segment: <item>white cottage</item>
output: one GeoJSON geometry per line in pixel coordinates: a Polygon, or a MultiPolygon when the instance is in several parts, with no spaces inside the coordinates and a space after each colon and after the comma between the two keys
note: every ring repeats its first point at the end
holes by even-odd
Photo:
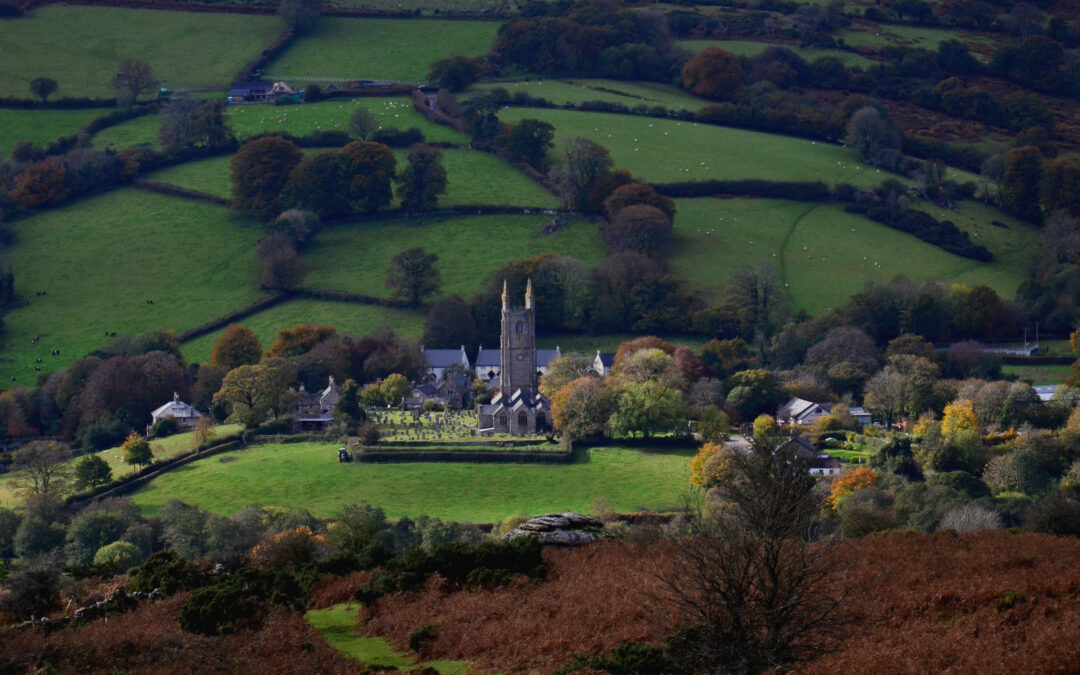
{"type": "Polygon", "coordinates": [[[173,417],[181,429],[190,429],[194,428],[199,418],[204,414],[187,403],[181,401],[178,393],[174,392],[173,400],[163,405],[151,412],[152,418],[154,423],[159,421],[168,417],[173,417]]]}

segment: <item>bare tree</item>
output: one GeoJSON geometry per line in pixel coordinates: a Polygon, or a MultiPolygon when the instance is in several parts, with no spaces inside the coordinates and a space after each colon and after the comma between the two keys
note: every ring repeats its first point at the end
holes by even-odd
{"type": "Polygon", "coordinates": [[[123,61],[112,81],[112,85],[117,94],[118,103],[122,105],[129,105],[135,102],[139,95],[148,92],[157,87],[159,83],[150,66],[142,61],[130,59],[123,61]]]}
{"type": "Polygon", "coordinates": [[[68,486],[68,474],[66,462],[71,456],[70,451],[62,445],[54,441],[34,441],[22,447],[15,453],[14,464],[18,472],[16,482],[30,498],[40,497],[47,498],[60,496],[68,486]]]}
{"type": "Polygon", "coordinates": [[[800,444],[771,436],[755,439],[749,452],[732,454],[730,479],[714,488],[720,497],[707,508],[691,509],[687,536],[678,542],[671,567],[656,574],[661,590],[651,599],[660,605],[655,615],[671,618],[681,629],[672,640],[672,656],[691,672],[758,672],[805,661],[829,649],[842,620],[836,576],[841,570],[828,542],[813,542],[813,521],[819,509],[819,497],[804,461],[799,457],[800,444]]]}
{"type": "Polygon", "coordinates": [[[952,510],[945,515],[939,526],[938,530],[952,530],[963,533],[990,530],[999,530],[1003,526],[999,514],[973,503],[968,503],[952,510]]]}
{"type": "Polygon", "coordinates": [[[743,264],[732,272],[723,302],[728,307],[732,309],[741,322],[754,329],[760,331],[766,336],[770,336],[783,317],[786,304],[786,299],[782,285],[783,279],[775,266],[767,261],[756,265],[743,264]]]}

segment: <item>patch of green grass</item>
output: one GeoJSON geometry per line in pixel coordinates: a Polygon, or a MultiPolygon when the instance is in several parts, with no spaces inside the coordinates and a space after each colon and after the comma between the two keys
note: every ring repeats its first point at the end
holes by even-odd
{"type": "Polygon", "coordinates": [[[977,44],[986,45],[994,45],[994,41],[982,35],[952,29],[893,24],[886,25],[870,24],[860,22],[837,32],[835,37],[849,47],[864,47],[879,49],[892,45],[914,47],[936,51],[942,42],[948,40],[959,40],[973,46],[977,44]]]}
{"type": "Polygon", "coordinates": [[[157,115],[144,115],[104,129],[92,137],[92,144],[95,149],[104,150],[110,149],[116,151],[132,147],[158,148],[158,141],[161,124],[161,118],[157,115]]]}
{"type": "Polygon", "coordinates": [[[848,51],[837,49],[827,49],[805,48],[790,44],[735,40],[682,40],[675,43],[677,47],[696,53],[710,47],[718,47],[741,56],[750,57],[758,55],[769,47],[784,47],[799,55],[808,62],[825,57],[837,58],[848,67],[857,66],[864,69],[874,66],[877,62],[864,56],[848,51]]]}
{"type": "Polygon", "coordinates": [[[459,661],[434,661],[417,664],[411,656],[396,651],[386,638],[363,636],[358,633],[358,614],[362,605],[358,603],[341,603],[325,609],[310,610],[304,614],[305,618],[331,646],[346,656],[365,665],[406,671],[424,667],[433,668],[440,673],[465,675],[468,671],[467,664],[459,661]]]}
{"type": "Polygon", "coordinates": [[[557,141],[555,157],[561,157],[561,140],[581,136],[597,142],[609,150],[616,168],[629,170],[637,179],[650,182],[667,182],[757,178],[781,181],[804,181],[821,180],[831,184],[845,182],[860,186],[874,186],[893,175],[864,165],[855,152],[837,145],[772,134],[695,123],[635,116],[534,108],[511,108],[500,111],[500,120],[510,123],[529,118],[545,120],[555,126],[557,141]]]}
{"type": "Polygon", "coordinates": [[[119,8],[48,5],[34,10],[24,17],[0,21],[0,41],[5,56],[0,62],[0,96],[29,97],[28,82],[42,75],[57,80],[59,87],[54,97],[74,96],[109,97],[114,95],[110,82],[120,63],[127,59],[141,59],[151,66],[163,86],[171,88],[226,86],[247,62],[275,40],[284,28],[280,19],[272,16],[123,9],[119,8]]]}
{"type": "MultiPolygon", "coordinates": [[[[150,440],[155,461],[167,460],[189,451],[193,448],[193,432],[184,432],[160,439],[150,440]]],[[[116,480],[127,476],[135,472],[135,468],[123,462],[123,454],[119,446],[96,453],[108,463],[112,471],[112,478],[116,480]]],[[[0,483],[0,506],[8,508],[18,507],[23,502],[10,480],[17,474],[5,476],[6,480],[0,483]]],[[[241,432],[241,425],[227,424],[215,426],[214,430],[216,439],[241,432]]],[[[80,460],[76,458],[67,463],[71,465],[80,460]]]]}
{"type": "Polygon", "coordinates": [[[35,358],[43,358],[42,372],[63,367],[111,340],[105,333],[134,334],[150,329],[165,328],[179,332],[249,304],[260,296],[256,283],[255,245],[262,229],[250,220],[218,207],[126,188],[89,198],[13,223],[16,240],[6,253],[14,268],[16,293],[31,304],[5,313],[0,376],[7,383],[15,375],[17,384],[27,386],[36,381],[35,358]],[[50,355],[53,349],[61,349],[60,356],[50,355]]]}
{"type": "Polygon", "coordinates": [[[206,193],[225,198],[229,198],[231,189],[230,176],[230,163],[233,155],[222,155],[188,162],[156,171],[146,177],[152,180],[206,193]]]}
{"type": "Polygon", "coordinates": [[[1021,379],[1031,381],[1033,385],[1042,385],[1063,384],[1071,373],[1071,365],[1003,365],[1002,372],[1007,375],[1015,375],[1021,379]]]}
{"type": "Polygon", "coordinates": [[[1041,245],[1042,234],[1040,230],[1013,217],[996,208],[975,200],[960,201],[954,210],[946,210],[925,202],[914,202],[913,206],[928,213],[937,219],[951,221],[960,229],[968,233],[974,243],[987,247],[995,255],[995,265],[1008,271],[1011,277],[1017,280],[1017,286],[1029,272],[1038,255],[1041,245]]]}
{"type": "Polygon", "coordinates": [[[30,141],[37,144],[44,144],[59,137],[77,134],[83,125],[108,111],[99,109],[71,110],[55,110],[51,109],[35,110],[0,109],[0,160],[4,159],[18,141],[30,141]]]}
{"type": "Polygon", "coordinates": [[[322,102],[284,105],[260,104],[230,106],[227,111],[228,123],[239,139],[270,131],[281,131],[300,136],[319,130],[338,130],[347,131],[349,118],[356,107],[366,107],[374,113],[383,127],[405,129],[416,127],[422,131],[427,142],[468,143],[468,137],[447,127],[430,122],[414,109],[408,97],[370,97],[349,100],[333,99],[322,102]]]}
{"type": "Polygon", "coordinates": [[[459,54],[475,56],[486,52],[492,44],[500,23],[484,21],[449,21],[433,19],[392,19],[324,17],[313,31],[298,40],[277,59],[265,68],[268,79],[283,80],[304,84],[311,79],[326,78],[342,78],[350,80],[384,80],[418,83],[425,82],[431,62],[459,54]]]}
{"type": "Polygon", "coordinates": [[[916,281],[935,279],[973,284],[986,283],[1010,298],[1024,278],[1027,269],[1006,257],[989,265],[957,256],[908,235],[843,210],[840,205],[752,199],[679,199],[675,221],[677,239],[670,263],[673,272],[711,300],[717,302],[732,270],[744,263],[771,262],[782,272],[793,305],[814,314],[841,305],[868,281],[887,282],[901,273],[916,281]]]}
{"type": "Polygon", "coordinates": [[[330,517],[345,505],[365,501],[386,511],[389,518],[426,514],[448,520],[493,523],[513,513],[543,513],[569,510],[587,512],[595,497],[608,497],[616,511],[627,512],[647,508],[669,508],[679,503],[679,498],[689,487],[688,461],[694,451],[650,453],[618,447],[583,449],[580,459],[569,465],[439,463],[362,464],[339,464],[336,457],[337,445],[308,443],[258,446],[201,459],[160,476],[132,495],[146,516],[155,514],[170,499],[178,499],[227,515],[253,501],[290,508],[305,507],[318,517],[330,517]]]}
{"type": "MultiPolygon", "coordinates": [[[[424,320],[423,314],[368,305],[316,300],[290,300],[236,322],[248,327],[256,333],[264,349],[269,348],[278,330],[310,323],[328,324],[337,327],[340,334],[359,335],[370,334],[385,328],[392,328],[396,333],[411,338],[419,338],[422,332],[424,320]]],[[[189,362],[208,363],[213,346],[224,332],[224,328],[187,342],[183,346],[183,354],[189,362]]]]}
{"type": "Polygon", "coordinates": [[[592,266],[603,257],[604,251],[596,226],[585,219],[574,219],[551,235],[542,234],[541,227],[552,219],[545,215],[497,215],[383,219],[368,220],[324,229],[302,256],[312,269],[305,280],[306,286],[338,289],[386,297],[385,276],[391,257],[408,248],[418,246],[439,254],[437,265],[443,280],[443,295],[456,293],[465,298],[476,292],[490,273],[509,260],[528,257],[547,252],[571,255],[592,266]]]}
{"type": "Polygon", "coordinates": [[[866,463],[873,454],[871,451],[866,451],[839,449],[827,449],[823,452],[831,457],[838,458],[845,462],[852,463],[866,463]]]}
{"type": "Polygon", "coordinates": [[[711,101],[696,97],[675,86],[651,82],[632,82],[616,80],[594,79],[555,80],[540,79],[520,82],[495,82],[478,85],[469,90],[473,94],[501,87],[505,89],[512,95],[519,92],[526,93],[534,97],[542,97],[556,104],[579,103],[590,101],[605,101],[623,104],[632,108],[639,105],[660,106],[675,110],[683,109],[696,111],[711,101]]]}

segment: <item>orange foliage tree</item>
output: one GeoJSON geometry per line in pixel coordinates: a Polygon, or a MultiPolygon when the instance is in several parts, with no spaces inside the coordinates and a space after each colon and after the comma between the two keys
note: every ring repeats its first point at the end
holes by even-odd
{"type": "Polygon", "coordinates": [[[282,329],[277,332],[275,340],[265,355],[271,357],[286,357],[303,355],[318,344],[331,337],[336,336],[337,330],[334,326],[319,324],[306,324],[291,328],[282,329]]]}
{"type": "Polygon", "coordinates": [[[739,57],[729,51],[715,47],[708,47],[686,62],[682,72],[682,84],[685,89],[701,96],[719,100],[729,100],[743,84],[744,73],[739,57]]]}
{"type": "Polygon", "coordinates": [[[608,421],[615,409],[615,394],[601,379],[593,377],[582,377],[572,381],[556,392],[552,399],[552,414],[554,426],[568,436],[575,439],[599,437],[605,433],[608,421]]]}
{"type": "Polygon", "coordinates": [[[330,546],[322,535],[315,534],[308,526],[302,526],[281,532],[266,539],[251,550],[250,558],[255,565],[269,569],[297,569],[313,562],[328,553],[330,546]]]}
{"type": "Polygon", "coordinates": [[[620,344],[616,352],[614,359],[614,368],[618,368],[624,358],[636,352],[645,349],[653,348],[660,349],[669,355],[673,355],[678,347],[674,344],[654,336],[647,336],[625,342],[620,344]]]}
{"type": "Polygon", "coordinates": [[[259,362],[262,354],[262,347],[258,338],[252,330],[246,326],[233,324],[228,327],[226,331],[215,343],[211,355],[211,364],[230,370],[242,365],[252,365],[259,362]]]}
{"type": "Polygon", "coordinates": [[[838,508],[839,502],[845,497],[862,488],[876,485],[879,479],[879,473],[867,467],[860,467],[853,471],[842,474],[833,484],[828,500],[830,505],[834,510],[838,508]]]}
{"type": "Polygon", "coordinates": [[[56,160],[44,160],[30,165],[14,178],[14,187],[11,194],[23,208],[34,209],[61,201],[67,197],[70,192],[65,183],[66,172],[63,166],[56,160]]]}

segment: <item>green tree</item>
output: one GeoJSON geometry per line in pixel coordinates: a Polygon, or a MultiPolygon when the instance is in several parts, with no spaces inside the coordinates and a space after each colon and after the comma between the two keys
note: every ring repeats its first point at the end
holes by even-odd
{"type": "Polygon", "coordinates": [[[282,204],[291,208],[298,208],[314,212],[322,219],[331,219],[346,215],[350,210],[347,192],[348,182],[339,153],[330,151],[305,154],[300,162],[293,168],[285,185],[280,199],[282,204]]]}
{"type": "Polygon", "coordinates": [[[30,91],[44,103],[49,96],[57,90],[58,84],[56,80],[45,77],[36,77],[30,81],[29,86],[30,91]]]}
{"type": "Polygon", "coordinates": [[[524,119],[510,127],[505,133],[505,145],[507,152],[512,159],[520,159],[541,171],[546,171],[548,164],[547,151],[554,147],[554,127],[549,123],[533,119],[524,119]]]}
{"type": "Polygon", "coordinates": [[[377,116],[368,107],[358,106],[350,115],[348,125],[349,137],[363,141],[367,141],[380,129],[381,125],[377,116]]]}
{"type": "Polygon", "coordinates": [[[274,136],[261,138],[245,143],[233,157],[230,163],[230,176],[232,184],[232,204],[234,208],[264,220],[269,220],[284,210],[280,197],[292,171],[302,160],[302,152],[295,144],[279,137],[274,136]]]}
{"type": "Polygon", "coordinates": [[[876,163],[880,153],[885,150],[895,150],[899,148],[901,136],[898,127],[880,110],[873,106],[865,106],[854,113],[848,121],[845,137],[845,144],[861,153],[865,160],[876,163]]]}
{"type": "Polygon", "coordinates": [[[108,483],[112,480],[111,468],[108,463],[97,454],[87,454],[74,464],[73,477],[76,485],[80,488],[86,490],[108,483]]]}
{"type": "Polygon", "coordinates": [[[249,429],[255,428],[266,420],[270,414],[269,397],[266,390],[266,366],[258,365],[244,365],[233,369],[225,376],[221,388],[213,397],[214,403],[224,403],[230,407],[230,419],[239,422],[249,429]]]}
{"type": "Polygon", "coordinates": [[[1059,159],[1049,163],[1046,167],[1045,176],[1042,182],[1042,197],[1044,209],[1047,213],[1057,210],[1067,211],[1073,218],[1080,218],[1080,163],[1067,159],[1059,159]]]}
{"type": "Polygon", "coordinates": [[[652,206],[642,204],[628,206],[615,213],[613,217],[601,226],[601,235],[609,254],[624,251],[629,251],[655,257],[662,257],[669,250],[675,230],[670,219],[663,211],[652,206]]]}
{"type": "Polygon", "coordinates": [[[346,145],[341,152],[347,198],[353,210],[370,214],[391,203],[393,195],[393,182],[396,176],[396,160],[391,149],[383,144],[363,141],[355,141],[346,145]]]}
{"type": "Polygon", "coordinates": [[[594,370],[594,358],[583,354],[569,353],[551,362],[548,367],[548,372],[540,377],[539,384],[540,391],[550,399],[560,390],[572,381],[595,374],[594,370]]]}
{"type": "Polygon", "coordinates": [[[687,409],[679,391],[654,380],[637,383],[633,381],[619,388],[617,396],[616,408],[609,421],[612,435],[631,435],[640,434],[647,438],[659,433],[678,432],[686,428],[687,409]]]}
{"type": "Polygon", "coordinates": [[[225,114],[226,102],[219,100],[209,100],[197,101],[184,96],[173,98],[162,110],[160,114],[162,122],[159,133],[159,141],[168,152],[184,148],[207,147],[219,147],[232,140],[233,136],[227,125],[225,114]]]}
{"type": "Polygon", "coordinates": [[[240,366],[258,363],[262,355],[262,348],[259,339],[251,329],[243,325],[231,324],[220,338],[215,342],[211,354],[211,363],[216,366],[230,370],[240,366]]]}
{"type": "Polygon", "coordinates": [[[743,84],[744,74],[740,58],[729,51],[715,47],[708,47],[687,61],[682,70],[682,86],[691,92],[704,97],[719,100],[727,100],[733,97],[743,84]]]}
{"type": "Polygon", "coordinates": [[[93,562],[94,554],[103,546],[119,540],[127,529],[127,524],[121,516],[116,513],[103,509],[83,510],[72,521],[67,531],[64,551],[68,567],[76,569],[89,567],[93,562]]]}
{"type": "Polygon", "coordinates": [[[112,79],[112,85],[117,97],[117,102],[121,105],[129,105],[135,102],[139,96],[156,88],[159,83],[153,72],[152,68],[146,63],[139,60],[129,59],[122,62],[116,74],[112,79]]]}
{"type": "Polygon", "coordinates": [[[51,523],[36,515],[31,514],[24,517],[19,525],[14,538],[14,551],[19,558],[30,559],[46,553],[50,553],[63,546],[66,530],[61,523],[51,523]]]}
{"type": "Polygon", "coordinates": [[[298,34],[309,31],[315,27],[319,21],[325,0],[282,0],[278,8],[278,13],[288,28],[298,34]]]}
{"type": "MultiPolygon", "coordinates": [[[[607,149],[586,138],[579,137],[565,141],[565,155],[562,164],[551,171],[551,177],[562,200],[564,207],[573,210],[588,210],[594,193],[611,173],[614,165],[607,149]]],[[[608,195],[604,194],[600,200],[606,199],[608,195]]]]}
{"type": "Polygon", "coordinates": [[[457,294],[435,300],[426,317],[423,334],[423,344],[434,346],[451,346],[462,345],[470,349],[478,345],[479,335],[470,305],[457,294]]]}
{"type": "Polygon", "coordinates": [[[1042,156],[1038,148],[1030,145],[1010,150],[1006,158],[1004,176],[1000,190],[1000,199],[1003,210],[1035,223],[1041,223],[1042,215],[1040,204],[1040,188],[1043,177],[1042,156]]]}
{"type": "Polygon", "coordinates": [[[616,401],[615,394],[605,382],[596,377],[586,376],[573,380],[555,392],[551,399],[553,421],[556,428],[572,439],[600,438],[608,431],[608,422],[615,410],[616,401]]]}
{"type": "Polygon", "coordinates": [[[386,287],[391,289],[393,298],[404,301],[411,307],[420,307],[424,298],[436,294],[441,287],[441,275],[435,264],[439,257],[433,253],[428,253],[422,248],[416,247],[404,250],[392,258],[386,274],[386,287]]]}
{"type": "Polygon", "coordinates": [[[137,468],[147,466],[154,462],[153,450],[149,442],[144,439],[136,433],[132,432],[125,441],[121,447],[124,462],[137,468]]]}
{"type": "Polygon", "coordinates": [[[342,388],[341,397],[336,412],[343,418],[351,423],[355,423],[363,421],[366,416],[360,405],[358,396],[360,388],[358,383],[351,378],[346,380],[342,388]]]}
{"type": "Polygon", "coordinates": [[[403,209],[407,212],[425,211],[433,209],[437,206],[439,196],[446,193],[447,173],[442,163],[442,152],[437,148],[418,143],[410,148],[408,158],[409,164],[398,179],[399,185],[398,191],[403,209]]]}
{"type": "Polygon", "coordinates": [[[66,490],[69,478],[67,461],[71,458],[70,450],[55,441],[33,441],[23,446],[13,454],[13,465],[18,472],[14,482],[29,497],[60,497],[66,490]]]}
{"type": "Polygon", "coordinates": [[[462,55],[455,55],[448,58],[439,60],[431,64],[427,79],[430,84],[455,92],[464,89],[478,80],[480,76],[480,68],[475,59],[462,55]]]}
{"type": "Polygon", "coordinates": [[[397,407],[401,406],[402,399],[408,396],[411,391],[411,387],[407,379],[402,374],[394,373],[384,379],[380,386],[380,392],[385,403],[390,406],[397,407]]]}
{"type": "Polygon", "coordinates": [[[136,545],[126,541],[117,541],[100,547],[94,554],[92,561],[96,567],[115,573],[123,572],[140,564],[142,560],[142,552],[136,545]]]}

